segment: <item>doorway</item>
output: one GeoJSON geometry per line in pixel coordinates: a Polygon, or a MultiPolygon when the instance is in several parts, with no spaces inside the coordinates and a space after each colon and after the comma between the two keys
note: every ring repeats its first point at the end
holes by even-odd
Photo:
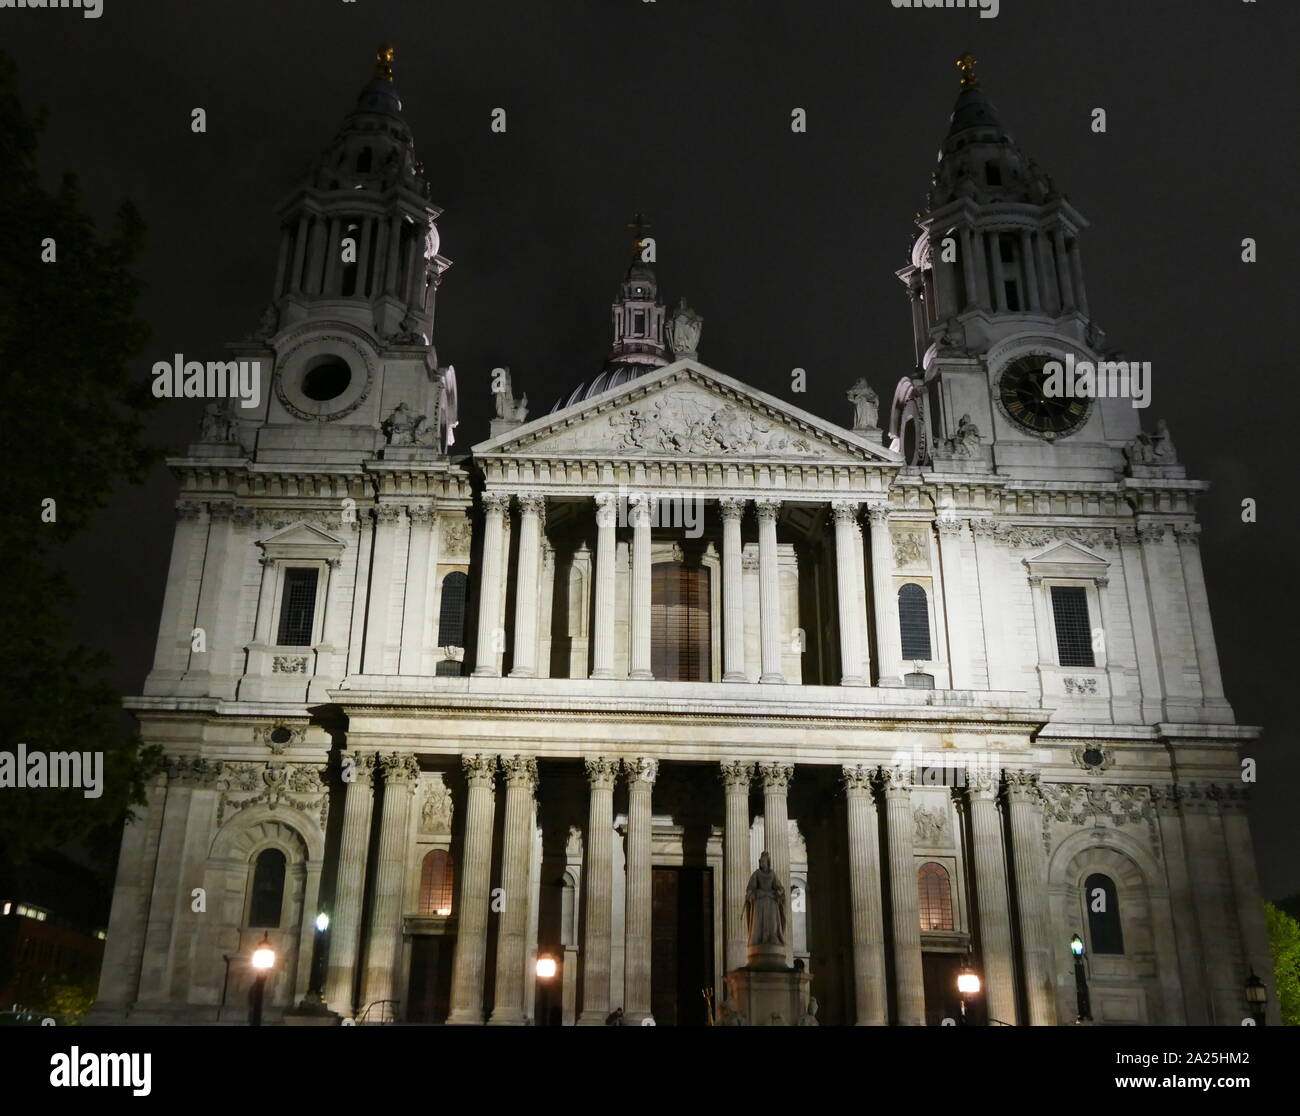
{"type": "Polygon", "coordinates": [[[655,867],[652,878],[652,1010],[657,1025],[676,1026],[702,1026],[706,1024],[707,1009],[703,991],[713,988],[713,882],[711,869],[694,867],[655,867]]]}
{"type": "MultiPolygon", "coordinates": [[[[966,959],[966,953],[926,951],[922,953],[923,965],[925,1004],[925,1020],[927,1026],[940,1026],[945,1018],[951,1018],[957,1026],[962,1024],[961,998],[957,988],[957,977],[966,959]]],[[[966,1020],[968,1025],[980,1024],[983,1005],[981,996],[968,998],[966,1020]]]]}
{"type": "Polygon", "coordinates": [[[450,1011],[450,995],[455,937],[440,935],[417,935],[412,938],[411,964],[406,1021],[413,1024],[443,1024],[450,1011]]]}

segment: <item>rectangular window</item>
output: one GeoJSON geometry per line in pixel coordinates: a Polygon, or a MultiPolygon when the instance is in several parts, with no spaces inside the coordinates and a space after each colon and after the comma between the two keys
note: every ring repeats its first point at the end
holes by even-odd
{"type": "Polygon", "coordinates": [[[1052,586],[1051,591],[1052,608],[1055,624],[1059,666],[1091,667],[1096,666],[1093,651],[1086,588],[1078,586],[1052,586]]]}
{"type": "Polygon", "coordinates": [[[277,642],[281,646],[306,646],[312,643],[318,576],[318,570],[314,568],[287,568],[284,572],[284,579],[277,642]]]}

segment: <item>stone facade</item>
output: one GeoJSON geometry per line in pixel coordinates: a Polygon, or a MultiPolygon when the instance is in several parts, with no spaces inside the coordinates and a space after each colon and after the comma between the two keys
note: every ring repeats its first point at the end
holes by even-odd
{"type": "Polygon", "coordinates": [[[1223,694],[1197,541],[1196,483],[1174,462],[1133,464],[1138,414],[1125,400],[1092,400],[1073,427],[1050,438],[993,405],[1009,366],[1033,351],[1100,357],[1076,246],[1083,220],[998,131],[996,112],[971,113],[979,88],[965,87],[910,265],[899,274],[914,298],[919,370],[896,390],[888,448],[877,430],[838,426],[687,357],[667,360],[652,268],[635,263],[625,281],[609,378],[532,421],[512,396],[490,439],[453,458],[456,380],[431,349],[434,293],[449,262],[437,254],[436,216],[383,66],[315,174],[284,210],[274,313],[248,349],[270,377],[260,411],[175,461],[179,512],[154,668],[130,709],[170,759],[124,838],[96,1019],[208,1023],[246,1018],[252,950],[266,935],[279,955],[266,992],[271,1022],[316,989],[340,1017],[472,1024],[601,1023],[619,1007],[628,1021],[690,1022],[689,982],[724,1003],[726,973],[745,963],[744,884],[764,849],[787,890],[787,962],[803,962],[823,1024],[924,1024],[952,1014],[952,975],[967,962],[984,977],[986,1015],[1003,1023],[1049,1025],[1075,1018],[1072,934],[1088,943],[1093,1016],[1100,1023],[1240,1024],[1247,974],[1270,972],[1237,757],[1258,731],[1237,725],[1223,694]],[[264,912],[255,879],[268,849],[284,859],[278,919],[264,912]],[[665,934],[698,967],[668,983],[656,971],[665,934]],[[996,189],[965,166],[984,144],[1007,161],[996,189]],[[355,228],[364,260],[350,272],[325,247],[355,228]],[[981,266],[947,262],[940,243],[955,232],[960,256],[981,266]],[[691,601],[664,596],[689,583],[691,601]]]}

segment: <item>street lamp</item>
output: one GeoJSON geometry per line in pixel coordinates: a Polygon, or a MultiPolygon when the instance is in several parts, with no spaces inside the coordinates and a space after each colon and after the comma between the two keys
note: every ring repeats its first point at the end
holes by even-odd
{"type": "Polygon", "coordinates": [[[957,975],[957,987],[960,998],[961,1026],[968,1025],[966,1000],[968,996],[978,996],[981,990],[982,984],[979,976],[971,967],[968,962],[957,975]]]}
{"type": "Polygon", "coordinates": [[[1074,972],[1076,987],[1077,1012],[1078,1016],[1076,1022],[1092,1022],[1090,1007],[1090,1001],[1085,968],[1085,949],[1084,942],[1078,934],[1074,934],[1070,941],[1070,950],[1074,958],[1074,972]]]}
{"type": "Polygon", "coordinates": [[[547,955],[539,955],[536,961],[535,971],[538,979],[542,982],[541,993],[541,1025],[550,1025],[550,993],[551,985],[558,971],[558,964],[554,957],[547,955]]]}
{"type": "Polygon", "coordinates": [[[269,933],[265,933],[262,941],[252,955],[252,964],[257,973],[253,987],[253,998],[250,1026],[260,1026],[262,1021],[262,1011],[265,985],[268,973],[275,963],[276,957],[275,952],[269,940],[269,933]]]}
{"type": "Polygon", "coordinates": [[[1252,967],[1245,988],[1245,998],[1252,1017],[1256,1025],[1263,1027],[1266,1023],[1266,1006],[1268,998],[1268,990],[1262,979],[1257,976],[1252,967]]]}

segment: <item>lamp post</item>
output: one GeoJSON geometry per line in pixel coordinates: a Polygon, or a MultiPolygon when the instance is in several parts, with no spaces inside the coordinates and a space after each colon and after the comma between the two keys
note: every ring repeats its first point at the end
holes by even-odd
{"type": "Polygon", "coordinates": [[[1070,940],[1070,950],[1074,958],[1074,972],[1076,988],[1077,1012],[1078,1016],[1076,1022],[1092,1022],[1090,1007],[1090,1002],[1085,965],[1085,944],[1079,935],[1075,933],[1070,940]]]}
{"type": "Polygon", "coordinates": [[[316,931],[314,942],[312,974],[310,992],[316,993],[318,997],[323,996],[328,943],[328,938],[327,934],[330,923],[329,915],[322,910],[316,917],[313,924],[316,931]]]}
{"type": "Polygon", "coordinates": [[[957,978],[957,984],[960,1000],[961,1026],[969,1025],[967,1013],[967,996],[978,996],[981,990],[982,983],[978,974],[973,970],[968,961],[959,972],[957,978]]]}
{"type": "Polygon", "coordinates": [[[275,962],[276,954],[269,940],[268,932],[252,955],[252,965],[257,972],[252,991],[252,1012],[250,1022],[250,1026],[260,1026],[262,1021],[262,1010],[266,979],[275,962]]]}
{"type": "Polygon", "coordinates": [[[550,1026],[550,989],[558,970],[558,965],[554,957],[547,955],[540,955],[536,961],[535,971],[538,979],[542,982],[541,989],[541,1025],[550,1026]]]}
{"type": "Polygon", "coordinates": [[[1268,998],[1268,990],[1262,979],[1257,976],[1252,967],[1245,986],[1245,998],[1251,1015],[1257,1027],[1266,1025],[1266,1006],[1268,998]]]}

